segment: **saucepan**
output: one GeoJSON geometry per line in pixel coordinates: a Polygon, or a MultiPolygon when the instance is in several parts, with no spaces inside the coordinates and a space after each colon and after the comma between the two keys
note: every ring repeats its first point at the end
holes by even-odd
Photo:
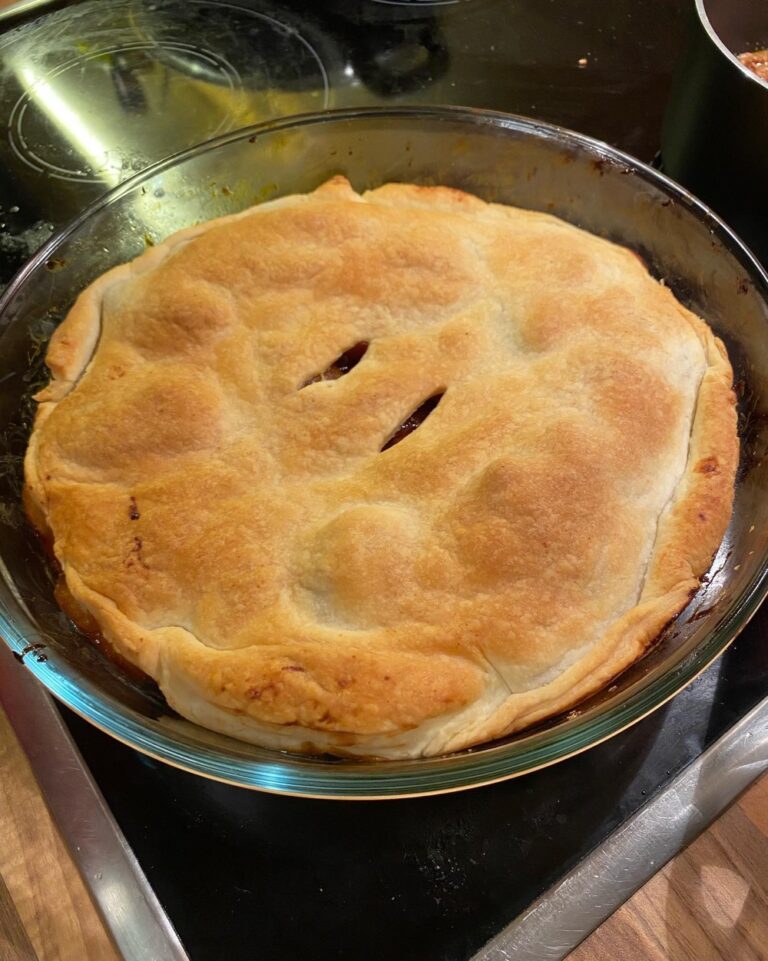
{"type": "Polygon", "coordinates": [[[768,48],[768,4],[763,0],[698,0],[692,5],[688,47],[677,72],[665,117],[662,139],[662,161],[664,170],[699,196],[740,233],[765,264],[768,258],[768,81],[762,80],[739,60],[739,55],[768,48]]]}

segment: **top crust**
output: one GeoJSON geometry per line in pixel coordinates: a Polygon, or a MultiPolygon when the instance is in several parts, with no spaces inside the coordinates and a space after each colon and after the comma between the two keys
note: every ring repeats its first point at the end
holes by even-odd
{"type": "Polygon", "coordinates": [[[490,203],[449,188],[391,184],[358,196],[344,178],[335,178],[311,194],[286,198],[183,231],[131,262],[108,272],[83,292],[51,341],[47,358],[53,377],[42,393],[26,460],[27,499],[34,522],[49,529],[70,592],[120,653],[158,681],[172,707],[195,722],[266,746],[395,758],[443,753],[498,737],[572,706],[636,660],[697,588],[730,518],[738,447],[731,369],[722,343],[626,250],[549,216],[490,203]],[[355,344],[368,343],[366,356],[345,377],[305,384],[355,344]],[[421,428],[382,452],[396,427],[427,398],[444,394],[421,428]]]}

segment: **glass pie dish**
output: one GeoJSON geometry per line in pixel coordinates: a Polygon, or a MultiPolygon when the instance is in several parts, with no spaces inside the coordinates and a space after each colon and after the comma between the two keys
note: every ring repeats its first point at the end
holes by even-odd
{"type": "Polygon", "coordinates": [[[313,797],[385,798],[458,790],[525,773],[591,747],[650,713],[686,685],[726,648],[754,612],[768,590],[768,460],[768,278],[739,240],[699,202],[653,169],[594,140],[549,125],[505,115],[455,108],[352,110],[310,115],[250,128],[210,141],[158,164],[106,195],[37,253],[11,284],[0,303],[0,433],[3,445],[0,478],[0,633],[17,657],[61,702],[112,736],[156,758],[199,774],[250,788],[313,797]],[[459,753],[426,759],[378,762],[306,756],[262,749],[203,729],[174,714],[152,682],[120,667],[106,652],[78,632],[58,606],[54,594],[56,576],[40,542],[25,519],[21,502],[21,464],[34,406],[30,396],[47,379],[43,361],[46,340],[82,288],[109,267],[130,259],[178,229],[286,194],[309,191],[337,172],[347,175],[358,191],[392,181],[450,185],[491,200],[549,212],[633,249],[682,302],[706,319],[727,344],[734,367],[740,406],[741,457],[733,518],[725,539],[698,593],[646,656],[603,691],[567,714],[505,739],[459,753]]]}

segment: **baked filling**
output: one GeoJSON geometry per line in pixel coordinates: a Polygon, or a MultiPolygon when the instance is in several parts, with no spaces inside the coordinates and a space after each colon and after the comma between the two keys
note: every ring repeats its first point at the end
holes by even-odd
{"type": "Polygon", "coordinates": [[[601,687],[641,656],[696,589],[729,523],[738,450],[732,372],[722,343],[626,250],[547,215],[489,203],[450,188],[390,184],[359,196],[342,177],[310,194],[286,198],[183,231],[98,279],[82,293],[50,343],[47,360],[53,378],[42,392],[25,464],[30,517],[48,531],[69,592],[119,654],[155,679],[176,711],[206,727],[273,748],[395,758],[438,754],[489,741],[567,709],[601,687]]]}
{"type": "Polygon", "coordinates": [[[763,81],[768,82],[768,49],[759,50],[759,51],[740,53],[738,57],[742,64],[754,73],[763,81]]]}

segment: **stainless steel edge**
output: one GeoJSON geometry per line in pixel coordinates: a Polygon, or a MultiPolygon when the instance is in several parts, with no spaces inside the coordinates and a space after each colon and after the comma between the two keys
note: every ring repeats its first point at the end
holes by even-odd
{"type": "Polygon", "coordinates": [[[9,650],[0,643],[0,701],[28,758],[49,809],[92,895],[106,926],[125,961],[189,961],[188,956],[85,764],[51,698],[25,668],[14,660],[9,650]]]}
{"type": "Polygon", "coordinates": [[[768,697],[710,747],[586,858],[475,954],[471,961],[561,961],[668,861],[699,834],[768,767],[768,697]]]}

